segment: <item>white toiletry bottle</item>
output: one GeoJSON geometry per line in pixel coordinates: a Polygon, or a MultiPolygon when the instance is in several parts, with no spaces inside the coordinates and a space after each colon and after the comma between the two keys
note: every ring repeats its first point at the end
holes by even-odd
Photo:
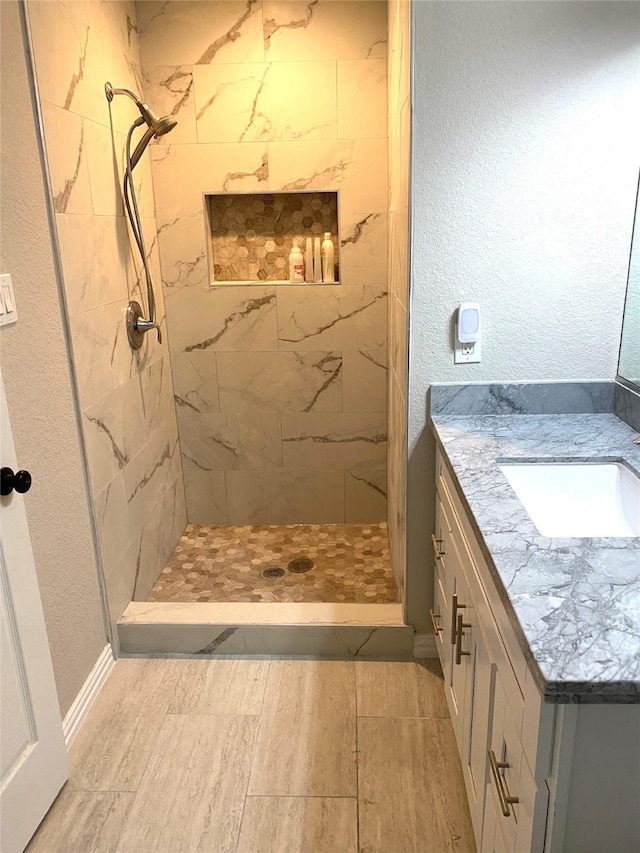
{"type": "Polygon", "coordinates": [[[305,259],[305,282],[309,283],[313,281],[314,278],[313,273],[313,257],[312,240],[311,236],[306,238],[305,259]]]}
{"type": "Polygon", "coordinates": [[[293,247],[289,256],[289,260],[290,282],[295,283],[304,282],[304,262],[302,253],[296,241],[294,241],[293,247]]]}
{"type": "Polygon", "coordinates": [[[322,281],[321,248],[321,242],[319,237],[315,237],[314,242],[314,282],[318,283],[322,281]]]}
{"type": "Polygon", "coordinates": [[[330,232],[325,232],[322,244],[322,279],[324,283],[333,283],[335,280],[334,255],[334,246],[330,232]]]}

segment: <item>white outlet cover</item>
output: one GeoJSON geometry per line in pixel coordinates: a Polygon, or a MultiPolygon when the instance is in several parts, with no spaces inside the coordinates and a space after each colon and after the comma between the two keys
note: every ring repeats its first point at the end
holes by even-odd
{"type": "Polygon", "coordinates": [[[475,363],[479,363],[481,360],[481,341],[472,344],[462,343],[456,339],[454,353],[454,364],[475,363]]]}

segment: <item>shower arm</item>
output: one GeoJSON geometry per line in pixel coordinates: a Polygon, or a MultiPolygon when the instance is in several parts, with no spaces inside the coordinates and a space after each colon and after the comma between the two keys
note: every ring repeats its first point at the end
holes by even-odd
{"type": "Polygon", "coordinates": [[[142,103],[140,99],[132,90],[125,88],[114,88],[108,81],[105,85],[105,93],[108,101],[112,102],[114,95],[122,94],[127,95],[137,104],[142,103]]]}

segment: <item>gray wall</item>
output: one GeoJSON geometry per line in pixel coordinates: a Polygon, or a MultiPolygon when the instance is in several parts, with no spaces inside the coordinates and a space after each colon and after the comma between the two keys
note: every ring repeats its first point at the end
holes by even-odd
{"type": "Polygon", "coordinates": [[[428,542],[433,522],[434,444],[428,433],[426,403],[428,387],[435,381],[612,379],[615,375],[638,171],[640,18],[638,4],[610,2],[505,3],[499,2],[417,2],[414,7],[413,239],[409,411],[409,599],[412,616],[423,628],[432,584],[428,542]],[[450,341],[451,316],[460,300],[479,300],[483,313],[482,364],[454,366],[450,341]]]}
{"type": "Polygon", "coordinates": [[[106,643],[77,427],[51,247],[42,173],[34,123],[18,4],[14,2],[0,3],[1,100],[2,104],[0,196],[2,230],[0,236],[0,271],[12,273],[20,322],[0,331],[1,365],[18,459],[33,475],[34,485],[25,500],[52,657],[61,712],[66,713],[106,643]],[[10,104],[11,120],[5,118],[10,104]]]}

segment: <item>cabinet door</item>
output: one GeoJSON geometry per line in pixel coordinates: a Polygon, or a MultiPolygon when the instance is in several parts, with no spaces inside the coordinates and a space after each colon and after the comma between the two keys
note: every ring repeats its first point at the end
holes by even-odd
{"type": "MultiPolygon", "coordinates": [[[[520,783],[522,758],[522,749],[517,730],[503,687],[499,672],[497,671],[494,686],[494,706],[490,740],[490,748],[497,764],[494,772],[490,771],[488,776],[490,789],[486,796],[486,802],[494,802],[495,798],[500,802],[499,793],[504,798],[517,797],[517,803],[503,802],[504,810],[500,806],[497,815],[497,823],[509,850],[517,851],[516,839],[519,822],[523,816],[523,802],[520,783]]],[[[522,846],[522,850],[530,850],[529,846],[522,846]]]]}
{"type": "Polygon", "coordinates": [[[496,796],[492,790],[488,788],[485,804],[485,808],[483,828],[481,841],[478,845],[479,853],[514,853],[509,848],[500,827],[500,819],[502,815],[496,796]]]}
{"type": "Polygon", "coordinates": [[[463,756],[466,733],[470,718],[467,700],[471,690],[470,677],[470,658],[471,654],[469,646],[471,642],[469,616],[471,609],[470,590],[458,561],[453,576],[454,586],[449,617],[451,621],[451,666],[447,684],[451,699],[450,704],[452,721],[459,751],[463,756]]]}
{"type": "Polygon", "coordinates": [[[436,520],[434,549],[434,603],[431,615],[436,641],[436,645],[446,683],[450,674],[452,655],[450,625],[451,593],[453,586],[450,572],[448,568],[448,557],[446,552],[448,533],[443,517],[441,503],[438,496],[436,503],[436,520]]]}
{"type": "Polygon", "coordinates": [[[496,668],[490,659],[483,635],[474,617],[476,612],[472,609],[470,618],[471,628],[464,631],[463,644],[470,640],[469,679],[466,689],[465,723],[464,727],[465,739],[462,762],[464,776],[477,846],[481,847],[485,798],[489,772],[488,755],[492,719],[494,688],[496,668]]]}
{"type": "Polygon", "coordinates": [[[436,646],[443,672],[446,679],[446,673],[450,670],[452,649],[448,621],[448,598],[446,594],[440,566],[436,563],[434,578],[434,603],[431,615],[436,641],[436,646]]]}

